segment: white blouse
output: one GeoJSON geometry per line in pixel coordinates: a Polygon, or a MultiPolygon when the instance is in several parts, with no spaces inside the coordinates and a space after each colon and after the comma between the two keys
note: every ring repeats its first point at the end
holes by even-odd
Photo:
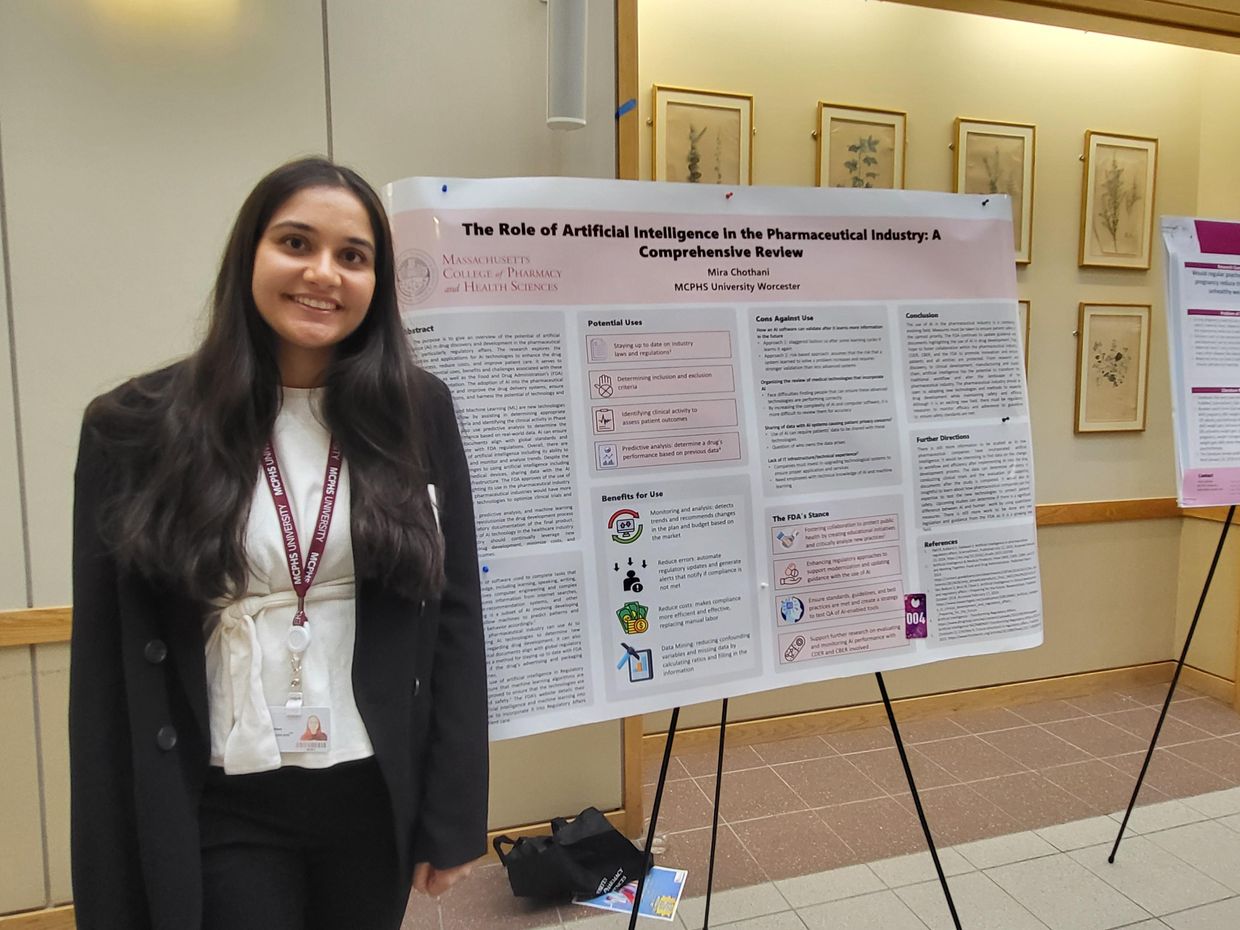
{"type": "MultiPolygon", "coordinates": [[[[356,627],[354,562],[351,543],[349,474],[347,460],[341,471],[334,514],[320,565],[304,602],[312,639],[302,658],[301,687],[304,708],[330,707],[329,750],[318,752],[282,752],[277,745],[269,705],[284,707],[290,688],[290,657],[286,637],[297,606],[275,507],[264,474],[258,473],[246,530],[246,549],[251,568],[246,596],[220,606],[205,622],[206,658],[212,765],[222,766],[229,775],[268,771],[287,765],[317,769],[373,755],[373,749],[355,701],[351,674],[356,627]]],[[[284,387],[283,402],[274,426],[272,441],[292,508],[303,559],[320,509],[330,436],[321,418],[322,392],[284,387]]]]}

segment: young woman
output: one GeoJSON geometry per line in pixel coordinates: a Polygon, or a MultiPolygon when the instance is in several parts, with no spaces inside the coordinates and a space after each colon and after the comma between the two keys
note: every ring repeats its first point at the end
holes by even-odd
{"type": "Polygon", "coordinates": [[[437,894],[461,878],[485,848],[487,781],[486,684],[473,511],[466,463],[448,389],[412,363],[400,325],[389,224],[375,192],[354,172],[317,158],[281,166],[257,184],[237,216],[217,278],[208,333],[198,350],[181,363],[135,379],[90,404],[84,420],[76,476],[70,711],[73,878],[79,930],[397,929],[411,887],[437,894]],[[312,723],[326,738],[300,739],[312,723]]]}

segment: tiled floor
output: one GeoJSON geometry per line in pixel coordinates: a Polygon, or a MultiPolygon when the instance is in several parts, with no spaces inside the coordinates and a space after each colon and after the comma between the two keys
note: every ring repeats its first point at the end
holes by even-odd
{"type": "MultiPolygon", "coordinates": [[[[1156,684],[1074,698],[911,721],[900,727],[964,930],[1103,930],[1121,927],[1232,930],[1240,927],[1240,716],[1226,705],[1180,687],[1116,863],[1106,861],[1167,689],[1156,684]]],[[[886,727],[748,745],[728,745],[710,925],[739,930],[899,930],[953,927],[929,859],[893,741],[886,727]]],[[[501,868],[489,864],[437,902],[415,896],[404,925],[407,930],[471,930],[498,927],[520,930],[572,924],[578,930],[625,927],[628,921],[575,905],[539,905],[513,898],[501,868]]],[[[689,870],[688,885],[673,930],[701,928],[716,754],[713,750],[673,754],[658,824],[667,845],[659,863],[689,870]]],[[[652,797],[661,753],[644,766],[646,811],[652,797]]]]}

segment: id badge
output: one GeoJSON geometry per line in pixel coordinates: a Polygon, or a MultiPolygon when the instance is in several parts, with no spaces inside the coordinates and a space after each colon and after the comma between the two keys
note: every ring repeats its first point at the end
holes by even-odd
{"type": "Polygon", "coordinates": [[[284,705],[273,705],[269,707],[278,748],[281,753],[312,752],[327,752],[331,745],[331,713],[329,707],[306,706],[293,710],[284,705]]]}

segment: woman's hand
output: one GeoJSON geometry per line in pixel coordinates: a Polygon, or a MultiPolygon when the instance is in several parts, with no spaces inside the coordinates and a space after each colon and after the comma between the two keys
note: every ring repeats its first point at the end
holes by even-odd
{"type": "Polygon", "coordinates": [[[459,881],[467,877],[473,869],[473,863],[467,863],[448,869],[437,869],[428,862],[416,863],[413,878],[413,886],[416,891],[435,896],[442,894],[459,881]]]}

